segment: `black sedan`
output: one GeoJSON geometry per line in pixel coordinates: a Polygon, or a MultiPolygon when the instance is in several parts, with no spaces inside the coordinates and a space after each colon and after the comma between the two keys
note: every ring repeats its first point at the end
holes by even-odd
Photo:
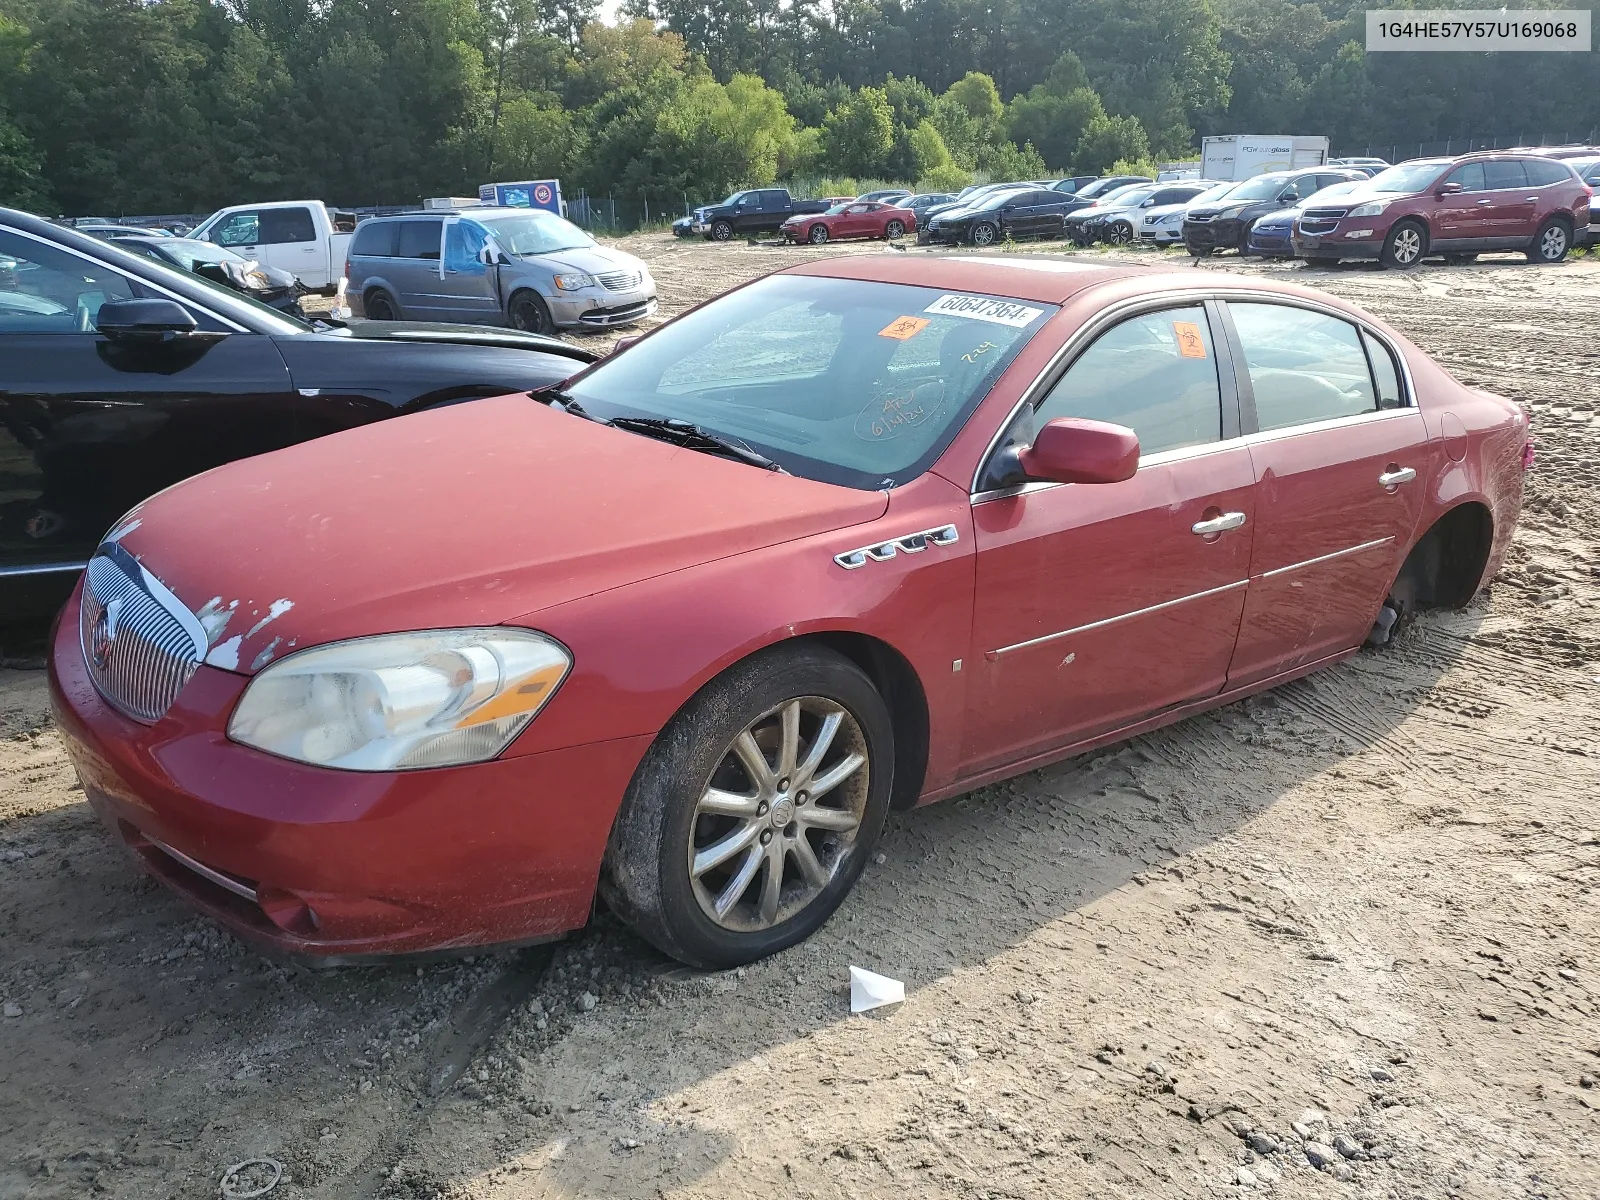
{"type": "Polygon", "coordinates": [[[1073,195],[1049,189],[1024,189],[992,192],[973,204],[933,216],[927,228],[928,241],[935,244],[969,244],[987,246],[1006,239],[1055,238],[1062,236],[1064,215],[1088,203],[1073,195]]]}
{"type": "Polygon", "coordinates": [[[138,235],[115,238],[117,246],[180,269],[193,272],[293,316],[305,317],[298,301],[308,291],[291,272],[265,265],[208,242],[179,237],[138,235]]]}
{"type": "Polygon", "coordinates": [[[298,321],[204,279],[20,212],[0,211],[0,616],[37,616],[59,603],[111,524],[141,500],[179,480],[224,463],[395,415],[449,403],[540,388],[567,377],[598,356],[562,342],[507,330],[391,322],[338,325],[298,321]]]}
{"type": "Polygon", "coordinates": [[[1205,257],[1217,249],[1233,248],[1246,253],[1251,228],[1261,217],[1298,202],[1323,188],[1345,181],[1365,178],[1362,172],[1350,168],[1319,167],[1312,169],[1264,174],[1248,180],[1213,204],[1197,205],[1186,211],[1182,226],[1183,239],[1189,252],[1193,257],[1205,257]]]}

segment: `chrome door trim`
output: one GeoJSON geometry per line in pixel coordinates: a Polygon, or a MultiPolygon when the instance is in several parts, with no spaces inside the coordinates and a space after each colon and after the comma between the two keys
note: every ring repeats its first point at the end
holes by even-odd
{"type": "Polygon", "coordinates": [[[1323,563],[1386,545],[1397,540],[1393,534],[1385,537],[1322,555],[1317,557],[1267,571],[1256,577],[1261,579],[1272,578],[1299,570],[1306,567],[1323,563]]]}
{"type": "MultiPolygon", "coordinates": [[[[1354,315],[1312,298],[1246,289],[1221,289],[1213,287],[1194,288],[1126,299],[1101,310],[1073,332],[1024,389],[1022,395],[999,423],[976,464],[968,491],[974,503],[1017,493],[1032,485],[979,492],[978,487],[986,466],[1008,428],[1026,404],[1030,404],[1065,371],[1058,371],[1112,324],[1138,313],[1215,301],[1261,302],[1306,309],[1356,325],[1386,348],[1399,366],[1405,402],[1397,408],[1332,420],[1338,422],[1420,411],[1409,361],[1387,334],[1374,327],[1363,315],[1354,315]]],[[[1269,432],[1283,436],[1320,428],[1329,422],[1319,422],[1269,432]]],[[[1224,443],[1209,443],[1189,450],[1209,450],[1224,443]]],[[[1155,455],[1141,459],[1140,466],[1161,456],[1155,455]]],[[[1245,435],[1241,440],[1260,437],[1260,433],[1245,435]]],[[[1248,369],[1242,364],[1236,364],[1235,371],[1248,369]]]]}
{"type": "Polygon", "coordinates": [[[118,267],[93,257],[71,246],[59,244],[25,230],[7,225],[5,231],[55,250],[67,253],[131,281],[159,292],[178,303],[198,310],[236,332],[252,332],[251,330],[195,301],[137,275],[130,275],[118,267]]]}
{"type": "MultiPolygon", "coordinates": [[[[1172,449],[1141,457],[1138,470],[1234,450],[1247,444],[1249,438],[1242,436],[1172,449]]],[[[1080,486],[1049,481],[1034,481],[1028,483],[984,491],[970,496],[971,505],[1062,487],[1080,486]]]]}
{"type": "Polygon", "coordinates": [[[88,564],[87,560],[66,562],[33,564],[11,567],[0,567],[0,578],[30,576],[66,572],[78,572],[84,570],[88,564]]]}
{"type": "Polygon", "coordinates": [[[1228,584],[1187,595],[1140,609],[985,652],[986,658],[992,661],[1010,653],[1115,624],[1127,620],[1172,608],[1191,601],[1232,591],[1247,586],[1249,580],[1242,580],[1228,584]]]}

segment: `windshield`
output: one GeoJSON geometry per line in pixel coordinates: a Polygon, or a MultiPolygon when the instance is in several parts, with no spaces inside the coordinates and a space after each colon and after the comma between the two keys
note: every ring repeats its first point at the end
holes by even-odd
{"type": "Polygon", "coordinates": [[[1137,205],[1156,192],[1157,188],[1143,185],[1129,185],[1114,190],[1099,200],[1098,204],[1102,207],[1116,207],[1137,205]]]}
{"type": "Polygon", "coordinates": [[[1260,175],[1243,182],[1228,198],[1235,201],[1249,201],[1274,198],[1288,182],[1286,175],[1260,175]]]}
{"type": "Polygon", "coordinates": [[[517,257],[528,257],[572,249],[592,247],[596,243],[586,233],[566,220],[552,213],[537,210],[522,214],[481,219],[480,223],[491,231],[501,249],[517,257]]]}
{"type": "Polygon", "coordinates": [[[603,360],[569,384],[564,392],[594,417],[638,416],[681,419],[744,442],[794,474],[865,490],[899,486],[925,471],[945,448],[1004,369],[1056,310],[1054,305],[877,282],[778,275],[764,278],[673,321],[621,355],[603,360]]]}
{"type": "Polygon", "coordinates": [[[1399,165],[1385,169],[1369,180],[1362,190],[1393,193],[1415,193],[1424,191],[1449,163],[1444,161],[1433,160],[1399,165]]]}
{"type": "Polygon", "coordinates": [[[845,201],[830,207],[825,211],[825,215],[836,215],[843,214],[856,201],[845,201]]]}

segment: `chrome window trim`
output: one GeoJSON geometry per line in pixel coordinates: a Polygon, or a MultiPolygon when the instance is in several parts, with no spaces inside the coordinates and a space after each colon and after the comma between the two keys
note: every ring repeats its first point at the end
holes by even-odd
{"type": "Polygon", "coordinates": [[[0,566],[0,578],[19,577],[66,572],[80,572],[88,566],[87,560],[63,562],[32,564],[10,567],[0,566]]]}
{"type": "MultiPolygon", "coordinates": [[[[1248,289],[1220,289],[1212,287],[1130,298],[1105,308],[1075,330],[1026,387],[1016,403],[997,426],[975,467],[969,489],[972,504],[1036,489],[1034,483],[980,492],[978,488],[986,466],[1004,434],[1026,404],[1031,404],[1046,387],[1045,381],[1057,379],[1057,368],[1078,355],[1110,325],[1145,312],[1212,301],[1262,302],[1306,309],[1355,325],[1387,349],[1398,365],[1404,395],[1400,407],[1268,431],[1272,437],[1287,436],[1331,424],[1385,417],[1419,410],[1409,361],[1392,340],[1363,316],[1355,316],[1312,298],[1248,289]]],[[[1188,457],[1261,437],[1259,432],[1233,439],[1141,457],[1140,467],[1167,460],[1166,455],[1188,457]]],[[[1047,482],[1040,487],[1067,486],[1047,482]]]]}
{"type": "Polygon", "coordinates": [[[1250,580],[1246,579],[1180,597],[1125,613],[985,652],[985,658],[994,661],[1007,654],[1104,627],[1137,617],[1169,609],[1194,600],[1221,594],[1246,587],[1250,580]]]}
{"type": "Polygon", "coordinates": [[[52,249],[69,254],[83,261],[89,262],[124,279],[159,292],[178,303],[201,312],[235,332],[249,333],[253,331],[231,319],[220,314],[182,295],[141,277],[127,274],[120,268],[91,256],[74,247],[62,244],[7,224],[3,230],[52,249]]]}

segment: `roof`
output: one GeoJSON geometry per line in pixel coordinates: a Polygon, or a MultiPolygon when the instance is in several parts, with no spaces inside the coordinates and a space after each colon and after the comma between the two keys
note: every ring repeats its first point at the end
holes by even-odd
{"type": "Polygon", "coordinates": [[[477,217],[486,217],[540,213],[554,217],[560,215],[548,209],[533,207],[482,205],[474,204],[451,208],[415,209],[372,216],[363,222],[397,219],[414,219],[420,217],[442,217],[454,215],[471,215],[477,217]]]}
{"type": "Polygon", "coordinates": [[[834,258],[798,265],[781,273],[900,284],[979,293],[1056,304],[1089,287],[1128,277],[1152,277],[1168,273],[1138,265],[1089,263],[1067,256],[1040,255],[924,256],[876,254],[834,258]]]}

